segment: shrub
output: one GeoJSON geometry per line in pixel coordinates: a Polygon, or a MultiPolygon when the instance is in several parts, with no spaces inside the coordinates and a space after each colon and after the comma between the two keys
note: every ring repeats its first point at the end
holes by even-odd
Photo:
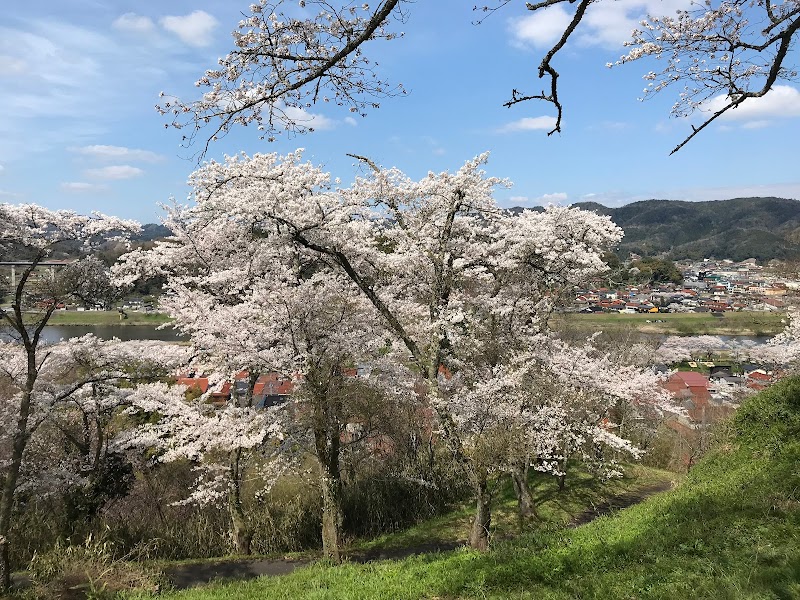
{"type": "Polygon", "coordinates": [[[29,568],[32,586],[24,595],[40,600],[102,600],[114,598],[124,591],[135,590],[156,593],[163,587],[165,579],[159,571],[128,561],[115,559],[113,546],[108,542],[89,537],[83,545],[65,545],[58,541],[50,552],[34,555],[29,568]]]}

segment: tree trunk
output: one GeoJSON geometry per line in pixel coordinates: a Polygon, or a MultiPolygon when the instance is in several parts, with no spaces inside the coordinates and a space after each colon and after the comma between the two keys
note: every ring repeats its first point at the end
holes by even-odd
{"type": "Polygon", "coordinates": [[[341,503],[342,503],[342,487],[340,477],[332,473],[333,469],[320,464],[323,502],[322,527],[323,556],[336,563],[340,562],[341,529],[343,518],[341,503]]]}
{"type": "Polygon", "coordinates": [[[340,366],[335,360],[333,364],[320,364],[318,370],[308,374],[307,378],[310,394],[309,399],[312,409],[312,427],[314,439],[314,448],[319,470],[319,478],[322,495],[322,530],[323,556],[336,563],[341,562],[340,550],[343,518],[342,499],[341,452],[341,430],[343,407],[342,393],[344,384],[340,366]]]}
{"type": "Polygon", "coordinates": [[[535,503],[528,482],[528,470],[529,466],[527,463],[523,464],[518,463],[511,466],[511,476],[514,489],[518,502],[518,511],[521,522],[538,516],[535,509],[535,503]]]}
{"type": "Polygon", "coordinates": [[[30,436],[29,423],[34,390],[40,369],[45,359],[37,362],[37,350],[41,333],[56,307],[55,300],[48,308],[33,329],[32,336],[26,325],[23,316],[23,293],[31,275],[45,255],[41,249],[30,264],[24,271],[15,289],[12,307],[14,316],[4,313],[5,320],[19,335],[26,353],[27,362],[26,379],[20,401],[12,443],[11,460],[2,485],[0,500],[0,596],[7,594],[10,587],[11,566],[10,561],[10,543],[9,539],[15,495],[25,449],[30,436]]]}
{"type": "MultiPolygon", "coordinates": [[[[229,510],[231,517],[231,533],[234,549],[237,554],[250,555],[253,533],[248,523],[242,504],[241,494],[242,472],[242,457],[243,451],[240,447],[231,453],[230,465],[231,473],[231,490],[229,494],[229,510]]],[[[248,376],[248,385],[244,398],[238,398],[235,392],[232,397],[232,402],[245,407],[252,407],[254,387],[260,373],[252,369],[248,376]]]]}
{"type": "Polygon", "coordinates": [[[559,492],[563,492],[565,488],[568,466],[569,457],[565,449],[563,457],[561,461],[560,470],[561,472],[558,476],[558,488],[559,492]]]}
{"type": "Polygon", "coordinates": [[[10,586],[10,568],[9,545],[5,537],[0,534],[0,597],[4,596],[9,592],[10,586]]]}
{"type": "Polygon", "coordinates": [[[32,393],[38,373],[36,369],[35,350],[28,348],[28,372],[26,382],[26,388],[21,396],[19,411],[13,438],[11,462],[3,482],[2,493],[0,497],[0,595],[6,594],[10,587],[10,580],[11,568],[10,561],[9,538],[15,494],[23,457],[29,434],[28,424],[31,408],[32,393]]]}
{"type": "Polygon", "coordinates": [[[487,550],[489,543],[489,532],[491,524],[491,496],[488,491],[486,476],[481,476],[476,485],[476,511],[470,535],[469,542],[470,547],[480,550],[487,550]]]}
{"type": "Polygon", "coordinates": [[[13,441],[11,462],[3,483],[2,496],[0,500],[0,595],[7,593],[10,585],[10,574],[11,568],[9,560],[10,533],[15,493],[25,447],[27,440],[27,422],[30,404],[30,394],[24,393],[22,402],[23,410],[21,408],[13,441]]]}
{"type": "Polygon", "coordinates": [[[237,554],[246,555],[251,554],[251,543],[253,535],[247,523],[241,500],[241,449],[237,449],[232,453],[231,466],[232,486],[229,495],[229,509],[231,517],[231,532],[234,549],[237,554]]]}
{"type": "Polygon", "coordinates": [[[241,510],[236,510],[232,508],[231,512],[232,520],[232,538],[236,555],[251,555],[252,532],[248,528],[244,514],[241,510]]]}
{"type": "Polygon", "coordinates": [[[323,555],[334,562],[340,563],[341,526],[343,521],[342,498],[342,486],[340,466],[340,445],[338,420],[334,418],[332,423],[326,423],[327,427],[316,427],[314,431],[316,452],[320,474],[320,480],[323,504],[322,511],[322,531],[323,555]]]}

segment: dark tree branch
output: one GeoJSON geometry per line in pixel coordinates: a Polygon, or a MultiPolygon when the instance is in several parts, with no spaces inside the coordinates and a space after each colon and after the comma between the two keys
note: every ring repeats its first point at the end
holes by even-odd
{"type": "MultiPolygon", "coordinates": [[[[548,132],[548,136],[561,131],[561,124],[563,112],[563,108],[558,96],[558,83],[559,73],[552,67],[551,62],[555,56],[566,44],[568,40],[579,24],[592,0],[582,0],[578,6],[575,14],[559,40],[544,57],[538,69],[538,78],[542,78],[547,74],[550,78],[550,93],[546,94],[543,90],[541,94],[525,95],[514,89],[510,100],[503,104],[506,108],[522,102],[532,100],[543,100],[554,105],[557,111],[556,122],[553,128],[548,132]]],[[[534,10],[559,3],[568,0],[548,0],[544,2],[528,6],[529,10],[534,10]]]]}

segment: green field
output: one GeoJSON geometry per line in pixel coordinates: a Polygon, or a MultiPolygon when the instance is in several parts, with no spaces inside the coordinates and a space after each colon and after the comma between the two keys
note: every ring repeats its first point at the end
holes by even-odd
{"type": "Polygon", "coordinates": [[[281,577],[267,577],[251,581],[212,585],[177,593],[161,593],[158,598],[187,600],[324,599],[424,599],[491,598],[644,600],[690,598],[717,599],[791,599],[800,597],[800,378],[782,382],[745,403],[711,455],[697,464],[682,485],[633,507],[574,529],[544,525],[512,540],[497,542],[487,554],[464,549],[446,553],[422,555],[402,560],[332,566],[320,563],[281,577]]]}
{"type": "Polygon", "coordinates": [[[554,315],[552,322],[555,329],[574,329],[582,332],[635,330],[644,333],[687,335],[775,335],[786,326],[786,313],[740,312],[728,312],[716,317],[709,313],[665,313],[643,314],[599,313],[594,314],[574,313],[554,315]]]}

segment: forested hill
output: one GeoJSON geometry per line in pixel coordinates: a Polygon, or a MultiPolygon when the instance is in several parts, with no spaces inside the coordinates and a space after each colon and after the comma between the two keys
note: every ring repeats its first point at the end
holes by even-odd
{"type": "Polygon", "coordinates": [[[753,257],[763,262],[772,259],[800,259],[800,201],[769,197],[699,202],[664,200],[651,200],[636,202],[613,209],[596,203],[578,203],[573,206],[611,216],[612,220],[624,229],[625,235],[620,245],[621,253],[633,252],[648,256],[666,254],[670,259],[726,258],[738,261],[753,257]]]}

